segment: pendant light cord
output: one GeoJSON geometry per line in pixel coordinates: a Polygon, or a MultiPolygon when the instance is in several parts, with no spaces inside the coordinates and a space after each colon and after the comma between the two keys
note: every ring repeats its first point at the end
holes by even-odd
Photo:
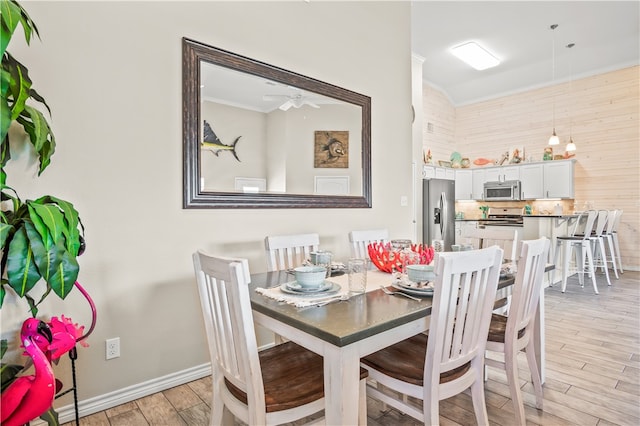
{"type": "MultiPolygon", "coordinates": [[[[549,27],[552,31],[553,36],[552,37],[552,84],[556,85],[555,84],[555,66],[556,68],[555,59],[555,30],[558,26],[558,24],[554,24],[549,27]]],[[[556,89],[554,88],[553,94],[552,117],[552,123],[555,135],[555,126],[556,104],[556,89]]]]}
{"type": "Polygon", "coordinates": [[[572,143],[572,123],[573,119],[572,114],[573,89],[573,54],[571,48],[575,47],[575,43],[571,43],[566,46],[570,51],[570,86],[569,90],[570,94],[570,99],[569,106],[570,110],[569,114],[570,122],[570,140],[572,143]]]}

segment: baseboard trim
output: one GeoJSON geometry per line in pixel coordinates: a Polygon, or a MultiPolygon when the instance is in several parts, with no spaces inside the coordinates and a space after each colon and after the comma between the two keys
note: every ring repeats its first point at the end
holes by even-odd
{"type": "MultiPolygon", "coordinates": [[[[201,365],[160,377],[115,391],[82,401],[78,402],[79,416],[82,417],[87,416],[149,395],[205,377],[211,374],[211,364],[207,363],[201,365]]],[[[55,410],[59,413],[59,421],[61,424],[75,420],[75,413],[73,403],[55,410]]],[[[37,423],[34,420],[33,425],[46,424],[45,422],[37,423]]]]}

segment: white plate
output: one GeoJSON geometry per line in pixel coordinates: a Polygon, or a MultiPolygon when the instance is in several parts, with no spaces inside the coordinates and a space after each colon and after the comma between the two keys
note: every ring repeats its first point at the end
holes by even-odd
{"type": "Polygon", "coordinates": [[[419,289],[410,287],[400,284],[393,283],[392,286],[397,289],[411,295],[422,297],[433,297],[433,288],[423,289],[419,289]]]}
{"type": "Polygon", "coordinates": [[[284,293],[307,296],[307,297],[311,296],[326,295],[338,292],[341,288],[341,286],[337,284],[330,281],[325,281],[323,285],[317,288],[309,289],[302,289],[299,284],[294,281],[292,282],[283,284],[279,287],[284,293]]]}

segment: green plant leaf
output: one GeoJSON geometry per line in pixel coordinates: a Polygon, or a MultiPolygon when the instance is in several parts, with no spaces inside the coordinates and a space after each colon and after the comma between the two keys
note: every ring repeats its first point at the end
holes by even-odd
{"type": "Polygon", "coordinates": [[[48,426],[58,426],[59,424],[59,418],[58,414],[53,407],[52,407],[44,413],[39,417],[41,420],[46,421],[48,426]]]}
{"type": "Polygon", "coordinates": [[[34,146],[38,154],[40,163],[38,175],[42,173],[50,163],[50,159],[55,151],[55,138],[43,114],[35,108],[25,105],[25,109],[16,120],[23,126],[25,131],[29,134],[31,142],[34,146]]]}
{"type": "Polygon", "coordinates": [[[30,97],[32,82],[28,75],[28,69],[7,52],[6,52],[2,61],[2,69],[10,74],[9,87],[9,91],[6,95],[11,109],[11,120],[15,120],[22,112],[25,108],[26,104],[26,100],[30,97]]]}
{"type": "MultiPolygon", "coordinates": [[[[59,207],[53,204],[41,204],[36,201],[32,201],[28,205],[31,218],[43,241],[47,241],[47,234],[51,236],[51,241],[55,246],[63,233],[63,229],[66,227],[64,223],[64,217],[59,207]]],[[[45,245],[46,250],[50,248],[45,245]]]]}
{"type": "Polygon", "coordinates": [[[12,364],[0,364],[1,391],[3,392],[9,385],[15,381],[17,375],[24,367],[20,365],[12,364]]]}
{"type": "MultiPolygon", "coordinates": [[[[11,111],[6,94],[8,87],[8,83],[5,82],[5,77],[6,73],[2,69],[1,74],[1,83],[0,81],[2,95],[0,102],[0,141],[3,145],[2,151],[5,151],[4,144],[8,145],[8,131],[11,125],[11,111]]],[[[4,168],[10,156],[2,155],[1,167],[4,168]]]]}
{"type": "Polygon", "coordinates": [[[52,257],[54,260],[51,264],[51,269],[48,275],[48,283],[52,289],[60,298],[64,299],[73,288],[79,272],[79,266],[75,257],[65,249],[64,242],[60,241],[51,249],[55,251],[52,257]]]}
{"type": "MultiPolygon", "coordinates": [[[[35,261],[30,242],[27,236],[26,226],[18,229],[14,235],[9,245],[9,251],[7,257],[7,277],[11,288],[21,297],[31,290],[40,279],[41,275],[35,261]]],[[[33,233],[37,235],[37,231],[33,230],[33,233]]]]}
{"type": "Polygon", "coordinates": [[[52,196],[45,196],[35,201],[45,203],[56,203],[64,215],[65,223],[62,229],[62,231],[66,239],[67,250],[76,257],[80,246],[80,232],[78,228],[79,226],[83,228],[77,211],[74,207],[73,204],[65,200],[52,196]]]}
{"type": "Polygon", "coordinates": [[[0,250],[4,251],[5,245],[5,243],[12,230],[14,229],[13,225],[12,225],[5,223],[0,223],[0,250]]]}
{"type": "Polygon", "coordinates": [[[4,54],[5,51],[14,32],[21,20],[22,15],[20,6],[13,2],[2,0],[0,3],[0,15],[1,21],[0,25],[1,29],[0,54],[4,54]]]}
{"type": "MultiPolygon", "coordinates": [[[[32,252],[33,260],[40,274],[44,280],[48,282],[48,274],[51,269],[51,263],[53,262],[51,251],[47,248],[54,247],[51,240],[43,242],[41,236],[35,228],[35,226],[30,222],[24,222],[24,227],[27,237],[29,246],[32,252]]],[[[48,235],[47,238],[51,238],[48,235]]]]}
{"type": "Polygon", "coordinates": [[[4,282],[0,282],[0,308],[2,307],[6,293],[6,291],[4,287],[4,282]]]}

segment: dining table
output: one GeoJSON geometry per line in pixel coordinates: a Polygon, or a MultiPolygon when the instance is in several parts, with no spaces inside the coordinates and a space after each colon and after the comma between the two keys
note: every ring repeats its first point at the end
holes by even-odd
{"type": "MultiPolygon", "coordinates": [[[[286,271],[278,271],[252,274],[250,286],[251,300],[255,323],[324,357],[325,420],[327,425],[353,425],[366,423],[366,419],[358,419],[359,378],[360,358],[429,329],[432,297],[419,297],[416,301],[400,295],[388,295],[379,286],[384,286],[396,291],[391,285],[394,278],[391,274],[371,269],[367,275],[367,287],[365,293],[350,296],[348,300],[329,299],[333,302],[326,304],[319,303],[301,307],[288,303],[292,298],[278,299],[266,296],[264,292],[277,292],[284,284],[294,281],[294,276],[286,271]]],[[[537,314],[534,337],[539,370],[544,384],[544,294],[542,290],[537,314]]],[[[513,275],[500,277],[496,300],[503,298],[508,295],[515,280],[513,275]]],[[[340,286],[343,294],[348,292],[348,275],[329,277],[331,282],[340,286]]]]}

